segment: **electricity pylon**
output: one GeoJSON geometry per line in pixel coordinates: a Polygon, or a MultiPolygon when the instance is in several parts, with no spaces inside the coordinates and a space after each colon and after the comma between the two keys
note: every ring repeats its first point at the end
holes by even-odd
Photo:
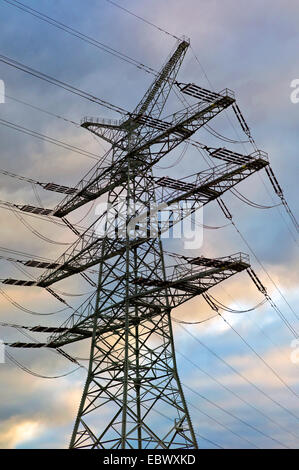
{"type": "Polygon", "coordinates": [[[54,348],[66,356],[61,347],[89,338],[91,345],[88,373],[70,444],[70,448],[197,448],[196,437],[177,370],[171,318],[171,310],[235,274],[249,267],[249,257],[241,253],[216,259],[201,257],[194,258],[168,254],[163,250],[162,236],[169,226],[169,219],[163,222],[157,215],[161,208],[177,205],[178,209],[172,212],[171,224],[176,226],[185,216],[180,207],[181,202],[188,201],[188,215],[209,202],[218,198],[226,191],[255,172],[268,165],[265,152],[257,151],[250,155],[243,155],[224,149],[207,149],[212,157],[222,160],[221,164],[197,174],[187,181],[176,180],[168,177],[156,178],[152,175],[154,165],[209,121],[235,102],[233,93],[226,89],[219,93],[211,92],[193,84],[178,83],[176,78],[189,44],[184,39],[178,45],[134,111],[119,121],[100,119],[84,118],[82,126],[111,144],[110,161],[105,167],[98,164],[73,188],[56,185],[46,188],[68,194],[54,210],[37,208],[30,206],[17,206],[22,211],[61,218],[76,232],[65,217],[72,211],[103,195],[107,195],[108,207],[114,208],[121,201],[121,208],[117,212],[107,209],[99,218],[105,222],[105,232],[101,235],[91,228],[78,236],[78,241],[53,264],[40,263],[31,259],[31,266],[47,268],[37,282],[6,279],[3,283],[18,285],[33,285],[45,288],[56,297],[51,285],[77,273],[84,275],[92,266],[100,265],[95,301],[87,302],[60,327],[32,327],[32,331],[53,333],[45,343],[12,343],[14,347],[43,347],[54,348]],[[195,98],[196,102],[162,120],[161,115],[173,86],[180,92],[195,98]],[[169,264],[169,255],[175,264],[169,264]]]}

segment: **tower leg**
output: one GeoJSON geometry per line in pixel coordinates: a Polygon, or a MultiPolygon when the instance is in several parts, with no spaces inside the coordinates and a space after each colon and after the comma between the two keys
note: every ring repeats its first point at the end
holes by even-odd
{"type": "MultiPolygon", "coordinates": [[[[180,382],[178,377],[174,354],[173,339],[170,316],[167,310],[149,320],[139,322],[132,307],[130,311],[131,317],[126,330],[122,328],[93,339],[90,367],[71,441],[70,448],[108,448],[112,449],[127,448],[169,449],[180,448],[197,448],[196,439],[180,382]]],[[[147,312],[145,307],[140,313],[144,318],[147,312]]]]}

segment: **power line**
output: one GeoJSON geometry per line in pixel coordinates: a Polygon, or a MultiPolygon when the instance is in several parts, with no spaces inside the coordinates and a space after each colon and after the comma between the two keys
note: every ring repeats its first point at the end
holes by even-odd
{"type": "Polygon", "coordinates": [[[224,136],[213,129],[210,125],[206,124],[204,127],[208,133],[209,133],[218,139],[228,143],[237,144],[245,143],[249,142],[248,140],[244,141],[232,139],[225,136],[224,136]]]}
{"type": "Polygon", "coordinates": [[[12,254],[20,256],[20,255],[25,257],[28,258],[34,258],[41,261],[50,262],[54,262],[48,258],[47,258],[36,255],[30,254],[22,251],[11,249],[9,249],[5,247],[0,246],[0,251],[2,251],[6,253],[12,254]]]}
{"type": "MultiPolygon", "coordinates": [[[[274,286],[281,296],[285,301],[296,318],[298,317],[295,312],[289,303],[286,298],[277,285],[270,275],[249,244],[245,238],[237,227],[235,221],[234,221],[231,213],[226,206],[222,198],[218,198],[218,203],[222,211],[225,216],[232,224],[248,248],[260,265],[274,286]]],[[[281,318],[283,318],[285,323],[289,323],[283,314],[274,303],[271,298],[272,306],[277,312],[281,318]]],[[[207,164],[211,167],[216,166],[209,156],[209,161],[205,160],[207,164]]],[[[204,156],[201,148],[196,147],[199,153],[204,156]]],[[[291,326],[291,331],[296,337],[296,332],[294,333],[294,330],[291,326]]]]}
{"type": "Polygon", "coordinates": [[[256,203],[250,200],[236,189],[237,188],[234,188],[229,191],[233,194],[233,195],[246,204],[254,208],[263,209],[270,209],[276,207],[281,206],[281,203],[276,204],[272,205],[264,205],[256,203]]]}
{"type": "Polygon", "coordinates": [[[36,229],[32,227],[32,225],[27,222],[24,217],[21,216],[17,211],[12,208],[11,208],[16,218],[32,233],[42,240],[54,245],[58,245],[69,246],[73,243],[71,242],[62,242],[53,240],[46,236],[42,234],[36,229]]]}
{"type": "Polygon", "coordinates": [[[136,18],[149,25],[161,32],[177,40],[180,40],[180,38],[179,38],[173,34],[151,22],[140,16],[127,9],[122,6],[111,0],[104,0],[116,7],[135,17],[136,18]]]}
{"type": "MultiPolygon", "coordinates": [[[[248,348],[260,359],[263,363],[276,377],[291,393],[297,397],[297,393],[293,391],[293,390],[286,382],[263,358],[246,340],[229,322],[219,311],[217,306],[214,303],[210,295],[208,294],[204,295],[205,299],[211,307],[212,309],[216,311],[224,322],[228,324],[231,329],[235,332],[248,348]]],[[[256,282],[253,274],[249,273],[255,284],[256,282]]],[[[296,333],[295,331],[295,335],[296,337],[296,333]]]]}
{"type": "MultiPolygon", "coordinates": [[[[251,135],[248,127],[243,117],[243,125],[239,118],[237,115],[237,117],[245,134],[250,137],[249,141],[252,145],[255,151],[257,148],[255,142],[251,135]],[[244,127],[245,124],[245,129],[244,127]]],[[[290,217],[290,218],[296,229],[298,232],[298,224],[293,214],[283,196],[282,197],[278,194],[281,199],[284,206],[290,217]]],[[[213,85],[209,79],[202,64],[199,60],[191,45],[190,48],[200,68],[211,88],[214,91],[213,85]]],[[[227,111],[225,111],[226,118],[233,129],[237,137],[238,141],[235,141],[242,144],[245,150],[244,144],[245,142],[241,140],[239,135],[234,125],[228,115],[227,111]]],[[[296,244],[297,244],[297,240],[294,237],[284,218],[279,209],[279,205],[277,205],[277,210],[282,218],[287,228],[296,244]]],[[[263,181],[261,175],[259,176],[269,195],[270,194],[263,181]]],[[[272,196],[270,195],[272,199],[273,200],[272,196]]]]}
{"type": "Polygon", "coordinates": [[[10,361],[23,371],[30,375],[31,375],[38,378],[49,379],[53,379],[62,378],[70,375],[77,371],[82,367],[80,366],[66,373],[54,376],[48,376],[40,374],[31,370],[27,367],[14,358],[8,351],[6,351],[6,355],[10,361]]]}
{"type": "MultiPolygon", "coordinates": [[[[252,442],[245,438],[245,437],[234,431],[229,427],[215,418],[210,415],[204,411],[200,408],[189,401],[187,401],[188,404],[201,413],[206,416],[217,424],[219,425],[231,433],[236,436],[243,441],[248,443],[256,448],[260,448],[252,442]]],[[[189,389],[190,390],[195,393],[196,393],[193,388],[192,390],[190,386],[189,389]]]]}
{"type": "MultiPolygon", "coordinates": [[[[285,353],[285,352],[281,350],[280,346],[275,342],[272,339],[268,334],[266,334],[264,330],[259,326],[258,322],[254,321],[252,317],[253,316],[248,317],[253,324],[260,332],[260,333],[270,341],[273,346],[278,349],[284,358],[285,359],[289,360],[289,358],[285,353]]],[[[236,311],[234,310],[224,306],[221,302],[217,300],[210,294],[209,293],[209,297],[213,299],[213,301],[219,308],[228,312],[229,313],[233,313],[236,311]]],[[[223,288],[223,291],[234,301],[236,300],[223,288]]],[[[262,306],[268,299],[266,297],[261,303],[262,306]]]]}
{"type": "Polygon", "coordinates": [[[51,116],[64,121],[72,124],[76,126],[77,127],[81,127],[80,124],[74,121],[67,118],[51,112],[40,107],[33,105],[32,104],[27,102],[8,95],[5,92],[5,99],[9,99],[18,103],[24,105],[33,109],[51,116]]]}
{"type": "MultiPolygon", "coordinates": [[[[283,190],[278,182],[276,177],[270,165],[266,168],[266,172],[270,182],[275,192],[280,199],[282,204],[290,218],[290,219],[296,230],[298,232],[299,225],[284,196],[283,190]]],[[[242,129],[245,133],[250,138],[250,142],[255,150],[257,150],[256,144],[250,133],[250,131],[244,118],[238,106],[233,108],[240,124],[242,129]]],[[[235,127],[231,121],[228,116],[227,116],[231,125],[233,128],[238,138],[240,137],[235,127]]],[[[283,217],[282,216],[284,223],[286,223],[283,217]]],[[[261,175],[260,178],[262,180],[261,175]]]]}
{"type": "Polygon", "coordinates": [[[228,415],[234,419],[238,420],[238,421],[264,436],[265,437],[280,445],[281,445],[286,448],[288,448],[278,440],[268,435],[262,431],[260,430],[255,426],[240,418],[233,413],[229,411],[224,409],[224,408],[208,398],[204,396],[186,384],[182,383],[183,386],[191,391],[202,399],[206,401],[210,404],[228,415]]]}
{"type": "Polygon", "coordinates": [[[203,66],[195,52],[191,45],[190,44],[190,48],[195,58],[195,59],[199,66],[203,74],[212,90],[213,92],[214,90],[214,88],[203,66]]]}
{"type": "MultiPolygon", "coordinates": [[[[247,270],[249,277],[250,277],[254,284],[257,288],[264,296],[274,310],[278,315],[285,325],[289,330],[295,337],[295,339],[298,335],[296,331],[288,320],[275,303],[268,293],[266,289],[258,278],[254,271],[251,268],[247,270]]],[[[213,308],[217,311],[218,311],[217,306],[216,307],[214,303],[215,309],[213,306],[213,302],[208,302],[212,308],[213,308]]],[[[207,295],[206,297],[208,298],[213,297],[207,295]]]]}
{"type": "Polygon", "coordinates": [[[83,41],[128,63],[135,66],[139,69],[143,70],[148,73],[155,75],[158,73],[154,69],[141,63],[127,55],[87,35],[61,22],[56,20],[45,14],[22,3],[15,0],[13,2],[8,0],[2,0],[6,3],[27,13],[69,34],[83,41]]]}
{"type": "MultiPolygon", "coordinates": [[[[256,208],[263,209],[268,209],[279,206],[282,204],[285,208],[291,219],[297,231],[298,231],[298,224],[295,217],[292,212],[287,203],[285,199],[281,188],[274,175],[272,170],[270,169],[272,176],[269,174],[269,178],[275,191],[281,199],[281,203],[268,206],[257,204],[251,201],[234,188],[230,190],[237,198],[251,206],[256,208]]],[[[215,137],[220,139],[224,141],[236,144],[243,144],[244,149],[244,143],[248,142],[252,144],[256,152],[257,148],[256,145],[251,135],[249,129],[242,115],[242,117],[244,124],[241,125],[243,129],[245,124],[247,129],[246,134],[250,138],[246,142],[241,140],[235,128],[226,111],[225,112],[226,116],[229,122],[233,128],[239,140],[230,139],[222,135],[213,129],[207,124],[203,127],[215,137]]],[[[200,62],[194,51],[193,52],[194,56],[202,69],[204,71],[203,67],[200,62]]],[[[214,89],[206,74],[205,75],[212,89],[214,89]]],[[[175,94],[182,103],[182,101],[179,95],[175,94]]],[[[183,99],[188,105],[188,102],[184,96],[183,99]]],[[[237,106],[239,113],[241,112],[237,106]]],[[[215,166],[214,162],[212,166],[215,166]]],[[[190,144],[192,145],[197,146],[194,144],[190,144]]],[[[239,122],[240,120],[238,116],[239,122]]]]}
{"type": "Polygon", "coordinates": [[[221,308],[221,309],[234,314],[248,313],[253,311],[264,305],[267,300],[266,298],[254,306],[250,308],[245,309],[241,309],[235,310],[237,309],[232,309],[226,306],[210,294],[207,294],[207,297],[212,298],[216,305],[217,303],[217,307],[221,308]]]}
{"type": "Polygon", "coordinates": [[[0,124],[4,126],[12,129],[22,133],[36,138],[43,141],[50,143],[81,155],[85,156],[94,160],[99,160],[99,156],[90,152],[84,150],[64,142],[45,135],[33,130],[24,127],[9,121],[0,118],[0,124]]]}
{"type": "Polygon", "coordinates": [[[32,315],[41,316],[49,316],[57,314],[69,309],[69,306],[68,306],[64,308],[53,312],[43,313],[37,312],[27,308],[22,305],[16,301],[6,292],[1,288],[0,289],[0,294],[10,303],[18,309],[19,309],[24,312],[32,315]]]}
{"type": "MultiPolygon", "coordinates": [[[[280,289],[268,272],[262,263],[258,258],[246,239],[245,238],[241,233],[237,227],[234,221],[232,219],[232,223],[238,233],[242,239],[261,267],[267,276],[286,303],[289,307],[293,314],[294,314],[295,318],[297,318],[297,316],[295,312],[280,289]]],[[[276,305],[276,309],[281,313],[279,314],[284,315],[280,311],[276,305]]]]}
{"type": "MultiPolygon", "coordinates": [[[[29,212],[23,212],[27,217],[31,217],[37,219],[38,219],[52,223],[63,228],[70,227],[63,222],[64,221],[57,220],[52,217],[48,215],[42,215],[29,212]]],[[[13,212],[16,217],[16,210],[21,208],[20,207],[14,204],[4,201],[0,200],[0,208],[3,209],[8,210],[13,212]]],[[[71,223],[72,227],[78,228],[80,230],[85,232],[83,233],[88,233],[88,229],[77,224],[81,222],[79,220],[78,223],[72,224],[71,223]]],[[[84,214],[86,215],[80,220],[82,221],[88,214],[84,214]]],[[[92,209],[92,205],[91,207],[88,211],[88,212],[92,209]]],[[[58,245],[61,242],[57,242],[58,245]]],[[[68,245],[72,243],[66,243],[68,245]]]]}
{"type": "Polygon", "coordinates": [[[218,444],[217,444],[213,441],[205,437],[198,433],[199,432],[194,431],[194,434],[201,439],[202,439],[208,442],[216,447],[220,449],[223,449],[223,447],[218,444]]]}
{"type": "Polygon", "coordinates": [[[187,321],[179,320],[175,318],[172,315],[172,321],[177,322],[175,323],[186,324],[193,324],[191,325],[198,324],[205,323],[205,322],[218,316],[218,313],[204,320],[191,322],[192,321],[187,321]]]}
{"type": "Polygon", "coordinates": [[[232,325],[220,312],[219,315],[222,319],[237,335],[243,342],[263,363],[275,376],[294,396],[298,398],[298,395],[286,382],[263,358],[248,342],[232,325]]]}
{"type": "MultiPolygon", "coordinates": [[[[263,363],[276,377],[291,393],[297,397],[298,397],[297,393],[293,391],[293,390],[285,381],[263,358],[243,337],[231,324],[227,319],[223,317],[223,315],[219,312],[218,308],[214,303],[210,295],[208,294],[204,294],[205,299],[211,307],[212,309],[216,311],[224,322],[228,324],[231,329],[235,332],[248,348],[260,359],[263,363]]],[[[253,276],[252,279],[255,283],[255,280],[253,276]]],[[[250,273],[250,277],[255,275],[251,274],[250,273]]]]}
{"type": "Polygon", "coordinates": [[[174,167],[180,163],[184,157],[188,148],[189,144],[189,142],[186,142],[183,148],[181,153],[175,161],[175,162],[167,166],[164,166],[156,165],[157,168],[162,169],[169,169],[174,167]]]}
{"type": "MultiPolygon", "coordinates": [[[[195,367],[201,372],[208,377],[214,382],[219,385],[228,392],[230,393],[243,403],[277,426],[297,439],[298,439],[298,435],[295,434],[291,431],[284,427],[270,416],[266,414],[244,398],[226,385],[221,382],[217,378],[206,371],[188,357],[181,352],[177,351],[179,355],[183,357],[184,359],[195,367]]],[[[236,371],[239,376],[240,374],[236,371]]]]}
{"type": "MultiPolygon", "coordinates": [[[[281,203],[278,207],[277,205],[277,211],[282,219],[292,239],[297,246],[298,246],[298,241],[297,239],[290,228],[285,218],[283,213],[280,210],[281,203]]],[[[275,202],[273,197],[268,188],[261,174],[259,172],[258,175],[266,191],[270,197],[274,204],[274,202],[275,202]]]]}
{"type": "Polygon", "coordinates": [[[114,111],[123,115],[127,115],[129,112],[120,107],[112,104],[106,101],[92,95],[91,94],[57,79],[18,62],[6,56],[0,55],[0,61],[23,72],[40,79],[66,90],[74,94],[97,104],[106,108],[114,111]]]}
{"type": "Polygon", "coordinates": [[[200,339],[191,333],[188,329],[181,325],[179,325],[185,332],[203,347],[207,350],[214,356],[223,363],[236,374],[262,394],[268,399],[298,421],[299,421],[299,418],[291,411],[279,402],[273,398],[264,391],[249,379],[241,373],[226,361],[214,351],[209,347],[203,343],[200,339]]]}
{"type": "MultiPolygon", "coordinates": [[[[256,305],[255,306],[248,309],[238,310],[231,309],[222,305],[219,301],[219,304],[221,304],[220,308],[227,311],[228,312],[234,314],[239,314],[251,312],[255,310],[264,304],[267,300],[268,299],[264,299],[264,300],[260,302],[256,305]]],[[[172,320],[177,323],[186,324],[200,324],[204,323],[209,320],[218,317],[219,313],[217,309],[217,313],[209,317],[204,320],[194,321],[185,321],[172,317],[172,320]]],[[[212,297],[214,301],[218,302],[211,295],[208,297],[212,297]]]]}
{"type": "Polygon", "coordinates": [[[282,189],[271,167],[270,166],[265,169],[268,177],[275,192],[280,199],[286,211],[289,216],[291,221],[295,228],[298,233],[299,231],[299,225],[297,221],[295,216],[289,206],[286,200],[282,189]]]}
{"type": "MultiPolygon", "coordinates": [[[[64,116],[59,115],[37,106],[22,100],[16,98],[6,94],[4,95],[5,94],[1,96],[5,96],[6,100],[7,98],[25,106],[29,107],[40,112],[64,121],[73,125],[78,128],[82,128],[81,127],[80,123],[78,123],[64,116]]],[[[90,134],[102,148],[106,151],[105,147],[102,144],[94,134],[90,134]]]]}

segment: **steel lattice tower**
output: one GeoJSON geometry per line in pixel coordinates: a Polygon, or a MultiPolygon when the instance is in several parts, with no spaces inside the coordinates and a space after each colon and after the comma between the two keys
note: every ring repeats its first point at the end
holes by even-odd
{"type": "MultiPolygon", "coordinates": [[[[93,229],[78,235],[78,240],[54,265],[39,263],[39,267],[47,268],[37,283],[7,279],[5,284],[41,286],[57,296],[50,286],[61,280],[99,265],[99,274],[95,302],[87,302],[59,328],[38,327],[35,331],[52,333],[47,343],[13,343],[13,347],[43,347],[54,348],[66,356],[62,349],[64,345],[91,338],[91,346],[88,373],[70,444],[70,448],[198,448],[196,438],[177,370],[171,318],[171,310],[235,274],[249,267],[249,257],[241,253],[216,259],[201,257],[195,258],[173,255],[175,265],[169,266],[166,261],[168,255],[163,251],[161,235],[167,226],[149,212],[152,204],[171,206],[187,200],[191,204],[189,213],[194,212],[198,207],[218,198],[226,191],[253,173],[268,165],[266,154],[260,150],[250,155],[241,155],[223,148],[209,149],[211,157],[223,160],[220,165],[197,174],[189,182],[165,178],[154,178],[153,166],[169,152],[188,139],[202,126],[235,102],[233,93],[227,89],[217,94],[192,84],[185,84],[177,82],[177,74],[189,45],[187,41],[181,40],[135,110],[118,122],[110,120],[85,118],[81,125],[91,132],[111,143],[111,162],[105,166],[98,164],[72,189],[56,185],[49,189],[68,194],[54,210],[21,206],[22,210],[61,218],[75,231],[66,216],[79,207],[106,194],[111,208],[122,201],[121,209],[112,217],[108,210],[101,216],[105,223],[106,234],[100,237],[93,229]],[[163,120],[161,116],[172,87],[196,99],[196,103],[189,106],[163,120]]],[[[184,216],[179,209],[172,217],[172,225],[178,223],[184,216]]]]}
{"type": "MultiPolygon", "coordinates": [[[[99,337],[93,336],[88,376],[82,398],[71,441],[70,447],[93,446],[118,448],[169,447],[197,447],[195,436],[177,371],[170,314],[170,302],[167,288],[159,288],[149,296],[145,293],[146,287],[139,282],[141,277],[154,278],[156,284],[166,282],[166,273],[164,264],[162,244],[159,236],[147,240],[139,246],[131,246],[130,232],[126,229],[125,248],[121,254],[109,262],[100,261],[99,285],[95,308],[99,313],[110,304],[113,310],[113,318],[109,322],[109,330],[99,337]],[[92,430],[88,423],[90,410],[98,410],[105,405],[108,412],[107,426],[103,429],[101,422],[92,430]],[[163,427],[161,420],[164,414],[173,419],[163,427]],[[119,299],[125,299],[119,307],[119,299]]],[[[126,178],[121,185],[109,191],[108,202],[112,206],[119,203],[120,197],[125,194],[124,212],[126,216],[125,224],[126,228],[132,219],[131,208],[149,207],[151,202],[155,200],[155,186],[151,168],[142,168],[144,159],[152,164],[153,158],[147,148],[127,158],[126,178]],[[137,158],[141,160],[141,168],[135,164],[137,158]]],[[[188,44],[183,42],[165,66],[162,72],[133,114],[141,117],[148,112],[152,119],[159,119],[188,44]]],[[[127,123],[123,123],[125,135],[122,139],[122,147],[127,154],[142,142],[144,131],[130,119],[127,123]]],[[[111,249],[103,241],[102,252],[104,258],[111,249]]],[[[87,121],[84,125],[96,132],[95,126],[87,121]]],[[[98,330],[98,318],[94,318],[94,331],[98,330]]],[[[113,156],[113,163],[118,159],[113,156]]],[[[118,146],[114,153],[118,154],[118,146]]],[[[118,141],[113,137],[113,143],[118,141]]]]}

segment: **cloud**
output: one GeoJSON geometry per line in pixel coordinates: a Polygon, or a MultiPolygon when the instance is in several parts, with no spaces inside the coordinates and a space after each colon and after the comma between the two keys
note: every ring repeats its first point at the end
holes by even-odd
{"type": "MultiPolygon", "coordinates": [[[[13,448],[23,446],[31,447],[39,446],[39,441],[43,441],[47,434],[54,432],[61,442],[61,444],[66,445],[71,431],[71,425],[76,416],[82,392],[82,382],[77,380],[69,379],[60,379],[54,383],[40,379],[33,378],[22,372],[10,367],[5,375],[5,389],[1,391],[2,399],[5,400],[7,413],[1,411],[0,440],[0,448],[13,448]],[[14,389],[14,393],[7,392],[14,389]]],[[[51,447],[51,442],[47,441],[43,443],[43,447],[51,447]]],[[[33,366],[37,370],[43,366],[41,362],[38,366],[36,362],[33,366]]]]}
{"type": "Polygon", "coordinates": [[[27,441],[29,441],[33,438],[37,436],[37,434],[41,432],[41,427],[38,421],[31,420],[27,420],[23,418],[17,417],[13,417],[5,422],[0,424],[0,448],[14,448],[20,444],[22,444],[27,441]]]}

